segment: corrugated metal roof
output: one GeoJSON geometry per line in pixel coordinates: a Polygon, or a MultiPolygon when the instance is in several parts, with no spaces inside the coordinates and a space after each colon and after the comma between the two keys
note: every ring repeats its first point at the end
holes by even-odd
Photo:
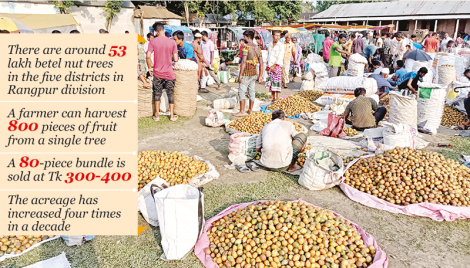
{"type": "Polygon", "coordinates": [[[395,1],[391,2],[382,2],[360,3],[333,5],[326,10],[311,17],[311,19],[332,18],[361,17],[382,17],[386,16],[423,15],[470,14],[470,1],[395,1]]]}

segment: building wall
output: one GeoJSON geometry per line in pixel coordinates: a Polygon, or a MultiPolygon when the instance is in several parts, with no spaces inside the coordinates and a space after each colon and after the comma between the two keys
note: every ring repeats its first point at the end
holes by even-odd
{"type": "Polygon", "coordinates": [[[53,4],[48,4],[26,3],[4,2],[0,2],[0,13],[24,14],[59,14],[59,11],[55,8],[53,4]]]}
{"type": "MultiPolygon", "coordinates": [[[[102,7],[84,6],[76,7],[78,6],[72,6],[68,11],[74,16],[75,20],[79,23],[82,33],[98,33],[100,29],[106,29],[107,22],[106,21],[106,13],[102,7]]],[[[127,30],[131,33],[135,33],[135,29],[133,21],[133,15],[134,13],[133,8],[122,8],[120,13],[113,19],[111,26],[109,30],[110,33],[123,33],[127,30]]]]}

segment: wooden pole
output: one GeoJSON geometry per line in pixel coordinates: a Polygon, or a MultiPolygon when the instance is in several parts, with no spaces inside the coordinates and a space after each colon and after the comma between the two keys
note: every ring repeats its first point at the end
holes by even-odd
{"type": "Polygon", "coordinates": [[[457,19],[456,24],[456,26],[454,36],[454,41],[457,37],[459,25],[459,19],[457,19]]]}

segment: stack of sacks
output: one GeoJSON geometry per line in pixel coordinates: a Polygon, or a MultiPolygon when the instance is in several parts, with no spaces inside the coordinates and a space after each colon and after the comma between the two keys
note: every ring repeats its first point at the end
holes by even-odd
{"type": "Polygon", "coordinates": [[[319,62],[315,62],[310,65],[309,72],[313,72],[312,73],[314,77],[314,84],[317,88],[322,86],[328,79],[328,72],[327,68],[323,63],[319,62]]]}
{"type": "Polygon", "coordinates": [[[340,76],[338,77],[333,77],[328,79],[325,84],[319,85],[317,83],[317,89],[321,90],[325,92],[340,93],[354,93],[354,90],[361,87],[366,89],[366,96],[371,96],[377,93],[378,88],[376,80],[372,78],[358,77],[340,76]]]}
{"type": "Polygon", "coordinates": [[[361,55],[357,53],[355,54],[354,54],[349,57],[348,70],[348,76],[357,77],[363,77],[364,73],[365,65],[366,64],[368,63],[366,58],[361,55]]]}
{"type": "Polygon", "coordinates": [[[314,74],[312,69],[308,70],[310,71],[304,72],[304,73],[301,78],[302,80],[302,84],[300,88],[301,91],[306,90],[314,90],[315,85],[314,78],[314,74]]]}

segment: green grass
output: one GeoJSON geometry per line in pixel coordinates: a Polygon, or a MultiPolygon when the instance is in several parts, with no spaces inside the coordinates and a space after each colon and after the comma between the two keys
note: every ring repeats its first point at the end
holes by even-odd
{"type": "Polygon", "coordinates": [[[458,161],[461,154],[462,155],[470,155],[470,138],[462,137],[455,137],[457,138],[453,138],[451,143],[453,147],[445,147],[439,152],[442,154],[447,158],[453,159],[458,161]]]}
{"type": "Polygon", "coordinates": [[[173,122],[169,120],[169,116],[165,115],[160,115],[160,121],[155,121],[150,117],[142,118],[138,119],[139,140],[145,139],[146,137],[164,132],[172,128],[179,128],[191,119],[191,117],[185,117],[179,116],[177,121],[173,122]]]}
{"type": "MultiPolygon", "coordinates": [[[[68,259],[74,268],[132,267],[145,268],[155,267],[178,268],[203,267],[192,252],[184,260],[166,262],[160,259],[162,253],[160,232],[158,228],[149,227],[138,236],[99,236],[83,245],[68,247],[61,238],[44,244],[18,257],[8,259],[0,263],[0,268],[14,268],[26,266],[58,255],[62,252],[66,253],[68,259]]],[[[205,211],[205,218],[209,219],[230,205],[264,199],[276,199],[290,190],[301,188],[294,176],[277,173],[269,173],[269,178],[262,182],[250,183],[241,183],[228,186],[209,186],[204,189],[205,211]]],[[[148,226],[141,216],[139,216],[139,226],[148,226]]]]}

